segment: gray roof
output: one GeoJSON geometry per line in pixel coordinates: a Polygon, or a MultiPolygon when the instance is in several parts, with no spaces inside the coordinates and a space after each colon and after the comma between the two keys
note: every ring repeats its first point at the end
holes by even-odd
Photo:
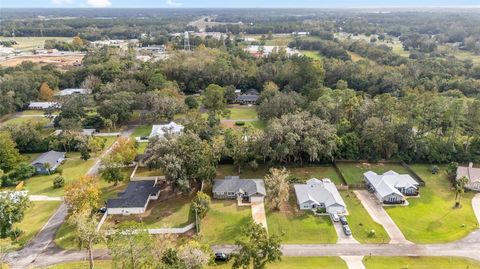
{"type": "Polygon", "coordinates": [[[262,179],[239,179],[239,177],[227,177],[222,180],[214,180],[213,192],[217,193],[230,192],[239,193],[237,192],[245,193],[249,196],[256,194],[262,194],[264,197],[266,194],[265,186],[262,179]]]}
{"type": "Polygon", "coordinates": [[[151,194],[156,194],[160,191],[160,187],[155,186],[156,181],[148,180],[142,181],[131,181],[124,192],[118,194],[118,198],[112,199],[107,200],[107,208],[123,208],[144,207],[148,201],[151,194]]]}
{"type": "Polygon", "coordinates": [[[473,164],[469,164],[469,166],[467,167],[462,166],[458,166],[457,170],[456,177],[457,180],[462,177],[464,176],[468,178],[469,181],[468,184],[471,184],[475,182],[480,182],[480,168],[475,168],[474,169],[473,164]]]}
{"type": "Polygon", "coordinates": [[[43,165],[47,163],[50,164],[50,167],[54,167],[60,162],[58,161],[65,158],[65,152],[49,151],[48,151],[39,156],[36,160],[31,163],[32,165],[37,164],[41,164],[43,165]]]}
{"type": "Polygon", "coordinates": [[[342,205],[343,207],[347,207],[343,199],[339,193],[334,183],[333,183],[328,179],[323,179],[321,180],[314,178],[307,180],[306,184],[295,184],[294,187],[297,199],[297,202],[299,205],[305,202],[311,201],[318,204],[323,203],[327,207],[334,205],[342,205]]]}
{"type": "Polygon", "coordinates": [[[236,100],[239,101],[245,101],[256,102],[258,100],[259,96],[258,95],[254,95],[245,94],[241,95],[237,95],[236,100]]]}
{"type": "Polygon", "coordinates": [[[419,184],[408,174],[399,174],[391,170],[381,175],[379,175],[372,171],[364,172],[364,176],[366,180],[375,190],[381,197],[385,197],[393,193],[402,196],[404,195],[397,189],[399,188],[407,188],[412,187],[417,189],[419,184]]]}

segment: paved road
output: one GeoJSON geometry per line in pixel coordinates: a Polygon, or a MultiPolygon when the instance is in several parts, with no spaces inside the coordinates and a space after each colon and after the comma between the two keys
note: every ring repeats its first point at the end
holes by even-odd
{"type": "Polygon", "coordinates": [[[357,190],[353,192],[357,195],[363,206],[367,211],[374,221],[382,225],[388,234],[391,240],[390,243],[393,244],[413,244],[406,239],[401,231],[391,218],[377,199],[372,194],[365,190],[357,190]]]}
{"type": "Polygon", "coordinates": [[[478,222],[480,226],[480,193],[477,193],[472,200],[472,205],[473,209],[478,221],[478,222]]]}
{"type": "Polygon", "coordinates": [[[346,263],[349,269],[365,269],[365,267],[363,263],[363,256],[340,256],[340,258],[344,260],[346,263]]]}

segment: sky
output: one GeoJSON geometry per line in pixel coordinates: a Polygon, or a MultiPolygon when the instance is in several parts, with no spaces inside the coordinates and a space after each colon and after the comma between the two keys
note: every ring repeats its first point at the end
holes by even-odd
{"type": "Polygon", "coordinates": [[[22,7],[63,8],[83,8],[87,7],[106,8],[173,8],[210,8],[214,7],[231,8],[250,8],[254,7],[263,8],[341,8],[376,7],[449,7],[453,6],[460,7],[480,7],[480,0],[292,0],[193,0],[0,0],[0,8],[22,7]]]}

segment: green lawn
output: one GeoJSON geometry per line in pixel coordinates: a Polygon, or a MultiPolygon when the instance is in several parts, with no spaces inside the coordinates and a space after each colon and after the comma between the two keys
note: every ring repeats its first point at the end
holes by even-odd
{"type": "Polygon", "coordinates": [[[386,243],[390,241],[390,239],[383,226],[373,221],[367,211],[365,210],[360,201],[352,191],[341,191],[340,193],[346,204],[349,214],[347,218],[354,237],[357,240],[361,243],[386,243]],[[375,230],[375,234],[372,236],[369,235],[371,230],[375,230]]]}
{"type": "Polygon", "coordinates": [[[234,243],[236,239],[241,233],[242,227],[252,220],[251,209],[250,207],[238,207],[236,201],[232,200],[212,200],[211,207],[205,218],[201,221],[200,230],[201,240],[206,243],[215,244],[234,243]]]}
{"type": "Polygon", "coordinates": [[[319,53],[318,51],[312,50],[300,50],[301,54],[302,53],[306,56],[311,58],[315,60],[321,60],[322,58],[322,57],[319,53]]]}
{"type": "Polygon", "coordinates": [[[191,207],[191,202],[193,195],[189,196],[182,196],[160,202],[154,201],[150,202],[146,213],[141,215],[122,216],[112,215],[109,218],[109,222],[115,223],[117,221],[131,221],[131,220],[145,223],[148,228],[176,228],[183,227],[193,222],[195,218],[190,209],[191,207]]]}
{"type": "Polygon", "coordinates": [[[355,184],[364,183],[363,178],[363,173],[371,170],[379,174],[382,174],[387,171],[392,170],[398,173],[409,173],[405,168],[398,164],[384,163],[380,163],[376,164],[372,163],[345,163],[337,162],[338,167],[344,176],[347,184],[355,184]]]}
{"type": "Polygon", "coordinates": [[[263,130],[266,128],[267,124],[266,122],[261,120],[256,120],[258,121],[254,121],[246,122],[246,125],[250,125],[251,126],[258,129],[263,130]]]}
{"type": "Polygon", "coordinates": [[[146,151],[145,150],[148,146],[148,142],[141,142],[143,143],[138,143],[137,154],[142,154],[146,151]]]}
{"type": "MultiPolygon", "coordinates": [[[[76,240],[75,235],[75,227],[67,221],[65,221],[60,227],[55,236],[54,242],[59,248],[67,250],[78,250],[79,246],[76,240]]],[[[94,246],[95,249],[105,249],[107,248],[106,243],[102,242],[95,245],[94,246]]],[[[98,217],[102,217],[99,214],[98,217]]]]}
{"type": "MultiPolygon", "coordinates": [[[[341,258],[337,257],[282,257],[281,262],[276,263],[265,266],[268,269],[329,269],[346,269],[348,268],[345,262],[341,258]]],[[[216,266],[210,266],[206,269],[231,269],[231,262],[226,264],[220,264],[216,266]]]]}
{"type": "Polygon", "coordinates": [[[282,235],[282,243],[289,244],[308,244],[331,243],[336,243],[337,237],[333,224],[328,216],[314,216],[313,212],[309,211],[301,211],[296,204],[296,199],[295,194],[291,191],[289,204],[283,205],[281,211],[267,209],[267,222],[269,234],[273,234],[282,235]]]}
{"type": "Polygon", "coordinates": [[[228,109],[230,113],[229,117],[222,118],[225,119],[237,120],[242,119],[257,119],[257,114],[255,106],[235,106],[228,109]]]}
{"type": "Polygon", "coordinates": [[[41,110],[26,110],[19,112],[18,115],[44,115],[45,111],[41,110]]]}
{"type": "Polygon", "coordinates": [[[131,136],[132,137],[136,137],[149,136],[150,134],[152,129],[152,125],[140,125],[142,126],[137,126],[134,130],[134,131],[131,136]]]}
{"type": "Polygon", "coordinates": [[[45,225],[48,220],[54,213],[61,203],[60,201],[35,201],[37,202],[32,202],[31,206],[25,213],[23,221],[14,225],[23,231],[23,234],[19,237],[18,244],[20,246],[22,246],[29,242],[41,229],[45,225]]]}
{"type": "Polygon", "coordinates": [[[51,120],[45,117],[31,116],[33,117],[22,117],[12,118],[4,122],[3,124],[8,125],[18,124],[25,123],[29,123],[31,124],[44,126],[51,122],[51,120]]]}
{"type": "Polygon", "coordinates": [[[73,41],[71,37],[6,37],[0,36],[0,41],[7,40],[14,40],[19,44],[11,46],[14,47],[12,48],[23,50],[30,50],[38,47],[43,48],[45,40],[55,39],[56,40],[69,42],[73,41]]]}
{"type": "Polygon", "coordinates": [[[480,268],[480,262],[472,260],[454,257],[387,257],[374,256],[370,257],[366,257],[362,260],[367,269],[435,269],[469,269],[480,268]]]}
{"type": "Polygon", "coordinates": [[[163,176],[163,171],[160,169],[151,169],[151,170],[146,167],[138,167],[136,171],[135,176],[142,177],[163,176]]]}
{"type": "MultiPolygon", "coordinates": [[[[319,165],[317,166],[293,167],[287,168],[291,175],[298,177],[305,181],[313,177],[320,179],[326,178],[330,178],[335,184],[343,184],[339,176],[336,172],[333,166],[327,165],[319,165]]],[[[258,169],[254,170],[247,168],[242,169],[240,175],[241,178],[264,178],[265,175],[268,174],[268,168],[263,165],[259,165],[258,169]]],[[[217,178],[222,180],[225,176],[238,175],[237,168],[233,165],[219,165],[217,169],[217,178]]]]}
{"type": "Polygon", "coordinates": [[[429,170],[430,165],[417,164],[410,166],[417,174],[425,180],[426,186],[420,188],[420,198],[412,198],[408,199],[409,205],[406,207],[384,207],[408,240],[418,243],[440,243],[453,241],[464,237],[479,227],[471,205],[471,200],[474,194],[472,193],[465,193],[461,203],[462,207],[454,210],[455,198],[454,192],[451,189],[451,184],[447,177],[445,170],[445,166],[440,166],[440,173],[433,176],[429,170]]]}
{"type": "MultiPolygon", "coordinates": [[[[59,264],[47,267],[46,269],[84,269],[89,267],[89,262],[87,261],[82,261],[80,262],[72,262],[59,264]]],[[[111,260],[95,260],[94,263],[94,268],[97,269],[109,269],[113,268],[113,264],[111,260]]]]}

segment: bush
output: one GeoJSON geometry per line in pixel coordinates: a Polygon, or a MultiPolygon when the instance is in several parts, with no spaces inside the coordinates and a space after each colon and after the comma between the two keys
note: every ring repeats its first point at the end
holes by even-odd
{"type": "Polygon", "coordinates": [[[289,180],[287,181],[291,184],[296,183],[303,183],[303,180],[299,177],[294,175],[290,175],[287,180],[289,180]]]}
{"type": "Polygon", "coordinates": [[[236,121],[235,124],[237,126],[244,126],[245,124],[245,122],[243,121],[236,121]]]}
{"type": "Polygon", "coordinates": [[[436,165],[434,165],[430,167],[430,170],[432,174],[437,174],[439,171],[439,167],[436,165]]]}
{"type": "Polygon", "coordinates": [[[61,176],[57,176],[57,177],[53,179],[53,187],[56,188],[61,188],[63,187],[65,183],[65,179],[61,176]]]}
{"type": "Polygon", "coordinates": [[[316,212],[319,214],[325,214],[326,212],[326,208],[320,208],[320,207],[316,209],[316,212]]]}
{"type": "Polygon", "coordinates": [[[370,238],[375,237],[376,233],[374,229],[370,230],[368,233],[368,237],[370,238]]]}

